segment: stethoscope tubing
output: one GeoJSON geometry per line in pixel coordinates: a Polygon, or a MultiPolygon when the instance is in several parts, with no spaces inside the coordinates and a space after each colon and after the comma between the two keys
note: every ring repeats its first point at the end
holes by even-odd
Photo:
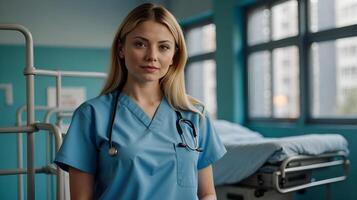
{"type": "MultiPolygon", "coordinates": [[[[184,147],[188,150],[193,151],[202,152],[202,149],[200,148],[198,143],[196,130],[194,124],[189,120],[183,118],[181,113],[177,110],[175,110],[175,112],[178,118],[176,122],[176,125],[177,131],[181,139],[181,142],[177,145],[180,147],[184,147]],[[187,142],[185,135],[183,133],[182,126],[181,128],[181,123],[187,124],[192,130],[192,135],[194,142],[194,147],[190,146],[187,142]]],[[[108,154],[111,156],[115,156],[119,153],[117,149],[113,144],[112,138],[115,119],[118,106],[119,102],[120,90],[119,90],[115,92],[115,96],[113,104],[113,109],[111,113],[110,123],[110,127],[108,135],[108,142],[109,147],[108,154]]]]}
{"type": "Polygon", "coordinates": [[[113,128],[114,128],[115,117],[118,105],[119,97],[120,92],[118,91],[116,92],[115,93],[115,99],[113,103],[113,109],[111,113],[111,120],[110,124],[111,124],[109,131],[108,137],[109,141],[108,140],[109,146],[108,154],[111,156],[114,156],[118,154],[118,149],[113,146],[112,137],[113,128]]]}

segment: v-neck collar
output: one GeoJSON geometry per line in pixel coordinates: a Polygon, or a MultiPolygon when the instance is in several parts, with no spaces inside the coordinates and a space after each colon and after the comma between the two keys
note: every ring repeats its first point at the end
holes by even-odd
{"type": "Polygon", "coordinates": [[[165,118],[166,112],[171,109],[168,103],[167,102],[165,97],[163,97],[155,112],[155,113],[151,119],[140,106],[129,96],[124,93],[120,93],[119,101],[119,107],[121,106],[125,106],[143,123],[147,128],[154,129],[163,122],[165,118]]]}

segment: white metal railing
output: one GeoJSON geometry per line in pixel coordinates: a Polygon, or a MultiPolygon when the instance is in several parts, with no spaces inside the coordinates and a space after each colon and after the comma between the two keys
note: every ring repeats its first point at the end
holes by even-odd
{"type": "Polygon", "coordinates": [[[346,153],[341,151],[341,152],[332,153],[328,153],[316,156],[307,156],[303,155],[291,157],[283,161],[284,162],[280,165],[280,169],[274,172],[273,176],[273,184],[276,190],[281,193],[286,193],[299,190],[310,187],[327,184],[342,181],[346,179],[348,175],[349,171],[349,161],[346,153]],[[299,172],[309,170],[313,170],[323,168],[333,167],[336,166],[343,166],[343,175],[338,176],[320,180],[314,181],[300,185],[291,187],[283,188],[281,183],[284,182],[287,174],[293,172],[299,172]],[[289,168],[289,164],[293,162],[300,161],[316,160],[321,159],[330,159],[326,162],[315,163],[302,166],[290,167],[289,168]],[[332,160],[336,158],[338,160],[332,160]]]}
{"type": "MultiPolygon", "coordinates": [[[[0,133],[27,133],[27,170],[14,170],[19,174],[27,173],[27,199],[31,200],[35,200],[35,175],[36,171],[34,163],[35,158],[34,147],[34,133],[42,129],[48,130],[51,132],[57,132],[58,127],[48,123],[35,123],[35,96],[34,77],[37,75],[48,76],[52,76],[56,77],[56,108],[61,109],[61,93],[62,77],[66,76],[69,77],[78,77],[101,78],[105,78],[107,73],[95,72],[63,71],[55,70],[50,70],[36,69],[34,66],[33,41],[31,32],[24,26],[17,24],[0,24],[0,30],[18,31],[24,35],[26,47],[26,65],[23,73],[26,79],[26,126],[8,127],[0,128],[0,133]]],[[[58,170],[57,175],[57,199],[63,199],[61,186],[64,184],[59,182],[64,181],[59,176],[62,170],[58,170]]],[[[18,137],[17,143],[22,149],[22,141],[21,137],[18,137]]],[[[19,178],[19,186],[22,185],[22,175],[19,178]]],[[[18,163],[22,165],[22,158],[18,158],[18,163]]],[[[19,194],[19,199],[23,198],[23,194],[19,194]]],[[[62,117],[60,112],[55,112],[58,113],[58,117],[62,117]]],[[[37,168],[37,172],[42,171],[37,168]]]]}

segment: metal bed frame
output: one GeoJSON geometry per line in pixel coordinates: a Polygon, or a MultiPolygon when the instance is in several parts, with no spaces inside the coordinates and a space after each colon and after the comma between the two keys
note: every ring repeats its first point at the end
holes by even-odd
{"type": "MultiPolygon", "coordinates": [[[[301,155],[290,157],[283,161],[279,165],[267,166],[268,170],[261,170],[240,182],[237,186],[250,187],[254,187],[256,197],[263,196],[265,191],[270,190],[275,190],[282,194],[288,193],[319,185],[329,185],[329,184],[345,180],[348,175],[350,162],[349,162],[347,153],[340,151],[339,152],[327,153],[321,155],[313,156],[301,155]],[[342,174],[324,179],[318,180],[313,177],[312,173],[314,170],[331,168],[334,167],[338,167],[343,170],[342,174]]],[[[327,197],[330,192],[327,191],[327,197]]],[[[329,190],[329,187],[326,188],[329,190]]]]}
{"type": "MultiPolygon", "coordinates": [[[[56,123],[57,127],[61,129],[62,122],[63,118],[68,118],[72,117],[73,112],[75,108],[62,108],[43,106],[34,106],[35,111],[46,111],[43,122],[49,124],[51,118],[53,114],[56,114],[56,123]]],[[[52,142],[53,140],[53,134],[46,134],[46,163],[47,165],[41,168],[44,171],[36,171],[36,173],[45,173],[51,175],[56,174],[56,167],[50,163],[54,158],[54,154],[52,142]]],[[[21,170],[23,167],[23,141],[22,134],[17,134],[17,167],[21,170]]],[[[25,104],[17,109],[16,116],[17,121],[16,124],[18,126],[23,126],[24,123],[22,119],[23,114],[28,110],[25,104]]],[[[47,175],[46,180],[46,187],[50,187],[50,190],[46,190],[46,199],[55,199],[53,195],[52,184],[52,177],[47,175]]],[[[23,188],[23,175],[19,173],[18,178],[18,200],[24,200],[23,193],[24,193],[23,188]]]]}
{"type": "MultiPolygon", "coordinates": [[[[27,133],[27,169],[20,168],[9,170],[0,170],[0,175],[19,174],[27,174],[27,199],[31,200],[35,200],[35,174],[41,172],[50,173],[57,172],[57,191],[56,195],[58,200],[64,199],[63,192],[58,192],[63,190],[63,171],[57,166],[56,170],[45,168],[37,168],[36,170],[34,163],[35,159],[34,134],[42,130],[46,130],[55,136],[56,151],[58,150],[62,142],[62,136],[59,129],[56,125],[49,123],[41,123],[35,122],[35,95],[34,79],[36,75],[51,76],[56,78],[56,109],[61,109],[61,93],[62,77],[66,76],[71,77],[82,77],[103,78],[107,76],[106,73],[94,72],[67,71],[45,70],[34,68],[33,41],[31,32],[24,26],[17,24],[0,24],[0,30],[6,30],[17,31],[23,34],[25,38],[26,54],[26,65],[23,73],[26,79],[26,122],[26,126],[4,127],[0,127],[0,134],[16,133],[15,134],[27,133]]],[[[22,141],[21,137],[18,137],[17,142],[20,148],[22,148],[22,141]]],[[[20,175],[19,182],[19,187],[21,190],[22,179],[20,175]]],[[[23,163],[19,156],[18,162],[19,164],[23,163]]],[[[19,193],[19,199],[23,199],[23,195],[19,193]]],[[[56,116],[61,117],[60,112],[55,111],[59,114],[56,116]]]]}

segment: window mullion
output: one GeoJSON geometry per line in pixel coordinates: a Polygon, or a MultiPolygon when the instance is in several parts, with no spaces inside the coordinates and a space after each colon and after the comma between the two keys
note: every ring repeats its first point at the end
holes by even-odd
{"type": "Polygon", "coordinates": [[[299,96],[300,102],[300,113],[298,123],[303,126],[310,115],[310,99],[311,99],[309,91],[309,86],[311,82],[309,75],[310,66],[309,59],[309,45],[307,37],[309,28],[308,11],[308,0],[300,0],[298,6],[299,12],[299,78],[300,92],[299,96]]]}
{"type": "Polygon", "coordinates": [[[272,41],[265,43],[247,47],[247,50],[248,54],[252,52],[267,50],[270,50],[283,47],[296,45],[297,47],[299,44],[299,36],[295,36],[293,37],[285,38],[280,40],[272,41]]]}
{"type": "Polygon", "coordinates": [[[211,52],[207,53],[197,55],[191,56],[190,56],[187,61],[188,65],[189,63],[198,62],[203,60],[207,60],[214,59],[215,52],[211,52]]]}
{"type": "Polygon", "coordinates": [[[271,113],[270,117],[273,118],[274,118],[275,114],[274,116],[274,90],[275,92],[274,87],[274,67],[273,52],[272,50],[268,51],[270,52],[270,58],[269,58],[271,62],[270,63],[270,88],[271,86],[270,91],[271,91],[270,96],[271,113]]]}
{"type": "MultiPolygon", "coordinates": [[[[274,118],[274,71],[273,69],[274,65],[273,54],[273,50],[272,48],[269,50],[270,54],[270,59],[269,57],[270,63],[270,92],[271,90],[270,97],[270,110],[271,108],[270,118],[274,118]]],[[[270,28],[269,37],[270,41],[272,41],[273,35],[273,27],[272,18],[272,14],[271,9],[272,11],[272,5],[269,5],[270,14],[269,17],[269,30],[270,28]]]]}
{"type": "Polygon", "coordinates": [[[323,41],[334,40],[349,37],[357,36],[357,25],[351,25],[349,26],[348,26],[337,28],[326,30],[321,31],[314,33],[310,33],[309,35],[309,39],[311,43],[314,42],[321,42],[323,41]]]}

